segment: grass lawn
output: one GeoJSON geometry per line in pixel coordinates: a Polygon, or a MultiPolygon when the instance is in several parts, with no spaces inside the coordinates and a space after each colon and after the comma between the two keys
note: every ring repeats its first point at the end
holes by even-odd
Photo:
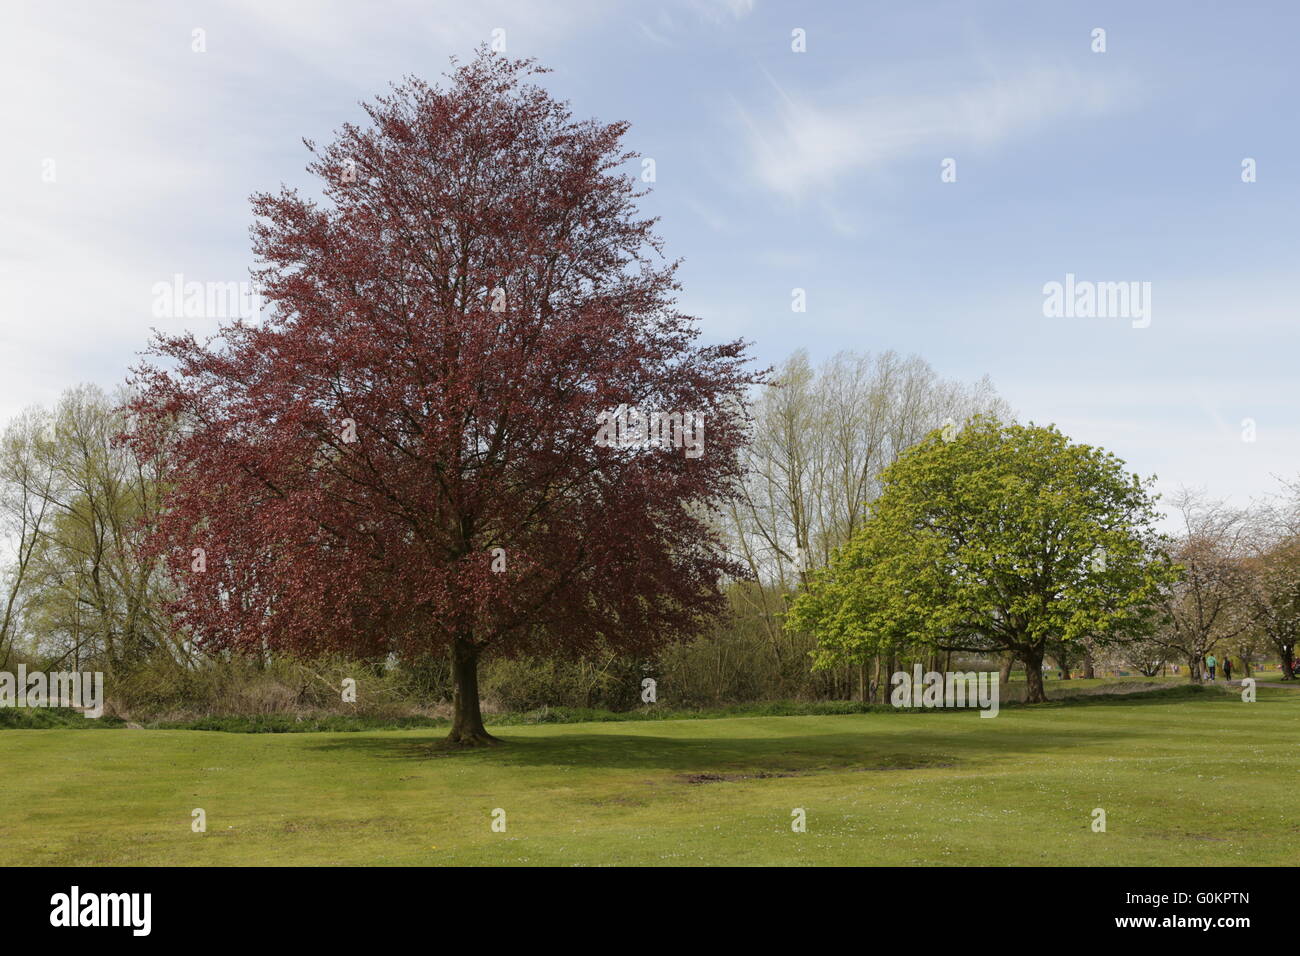
{"type": "Polygon", "coordinates": [[[0,730],[0,865],[85,865],[794,864],[1293,865],[1300,861],[1300,693],[1262,688],[1254,705],[1217,690],[1004,709],[995,720],[955,711],[511,726],[495,730],[509,745],[487,752],[434,755],[442,729],[284,734],[250,734],[173,730],[0,730]],[[190,832],[193,808],[206,810],[207,833],[190,832]],[[791,810],[807,812],[807,833],[791,832],[791,810]],[[507,832],[491,832],[492,809],[506,810],[507,832]],[[1107,833],[1091,832],[1092,810],[1107,812],[1107,833]]]}

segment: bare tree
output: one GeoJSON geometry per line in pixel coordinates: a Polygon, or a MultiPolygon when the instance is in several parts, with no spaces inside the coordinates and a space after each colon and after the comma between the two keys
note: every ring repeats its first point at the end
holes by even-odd
{"type": "Polygon", "coordinates": [[[1252,528],[1248,513],[1197,492],[1183,489],[1172,502],[1182,524],[1172,557],[1184,569],[1180,580],[1163,594],[1166,621],[1151,640],[1188,664],[1190,680],[1200,682],[1205,658],[1217,645],[1229,643],[1252,626],[1246,607],[1248,574],[1245,562],[1250,552],[1252,528]]]}
{"type": "Polygon", "coordinates": [[[0,620],[0,668],[7,666],[23,614],[24,601],[28,594],[35,556],[51,516],[55,477],[47,455],[42,453],[42,445],[47,442],[48,416],[36,409],[24,413],[8,425],[0,439],[0,528],[12,548],[11,560],[6,568],[4,580],[4,603],[0,620]]]}
{"type": "Polygon", "coordinates": [[[1292,502],[1282,506],[1274,505],[1262,509],[1253,540],[1253,551],[1246,563],[1247,576],[1244,597],[1252,626],[1239,635],[1236,648],[1243,661],[1243,676],[1249,676],[1250,657],[1265,645],[1274,653],[1281,663],[1283,680],[1291,680],[1297,640],[1300,636],[1300,498],[1292,487],[1292,502]]]}
{"type": "Polygon", "coordinates": [[[174,637],[166,617],[164,583],[157,566],[138,557],[138,541],[158,507],[158,463],[143,461],[114,441],[125,425],[119,402],[95,387],[84,386],[66,391],[53,411],[33,410],[10,426],[0,456],[0,506],[18,548],[8,567],[9,597],[2,648],[8,648],[21,631],[30,652],[76,665],[93,658],[108,671],[161,652],[178,663],[189,659],[188,649],[174,637]]]}

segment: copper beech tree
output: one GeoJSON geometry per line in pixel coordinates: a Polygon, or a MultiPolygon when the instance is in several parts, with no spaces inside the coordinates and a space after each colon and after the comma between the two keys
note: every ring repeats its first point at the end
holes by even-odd
{"type": "Polygon", "coordinates": [[[410,77],[365,107],[369,123],[342,126],[328,147],[306,142],[321,192],[314,200],[293,189],[253,196],[255,277],[270,308],[260,324],[231,323],[206,343],[189,334],[157,335],[135,374],[134,422],[126,441],[169,457],[167,498],[147,547],[165,561],[177,589],[176,620],[204,648],[451,658],[454,683],[453,745],[493,743],[482,722],[476,676],[483,654],[579,652],[598,643],[635,653],[695,632],[722,606],[721,578],[734,572],[713,530],[715,511],[736,492],[739,449],[748,436],[747,388],[765,376],[751,368],[745,343],[702,345],[696,320],[676,310],[675,269],[635,202],[641,195],[620,142],[628,124],[581,121],[529,79],[542,68],[481,51],[472,62],[454,66],[442,88],[410,77]],[[611,409],[628,428],[609,427],[611,409]]]}

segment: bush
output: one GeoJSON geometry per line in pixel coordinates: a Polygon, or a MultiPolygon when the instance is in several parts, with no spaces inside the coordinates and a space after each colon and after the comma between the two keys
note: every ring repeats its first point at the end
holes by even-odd
{"type": "Polygon", "coordinates": [[[187,669],[168,664],[136,668],[125,674],[114,674],[105,687],[112,711],[139,719],[165,719],[185,721],[218,716],[316,715],[339,714],[387,718],[427,714],[429,701],[418,698],[418,682],[411,673],[379,664],[334,658],[308,662],[283,657],[263,663],[237,657],[208,659],[197,667],[187,669]],[[356,702],[343,701],[344,679],[355,680],[356,702]]]}
{"type": "Polygon", "coordinates": [[[511,659],[489,659],[482,672],[481,692],[486,706],[495,711],[525,712],[545,707],[554,707],[624,711],[640,703],[640,679],[636,662],[607,654],[602,660],[545,660],[523,657],[511,659]]]}

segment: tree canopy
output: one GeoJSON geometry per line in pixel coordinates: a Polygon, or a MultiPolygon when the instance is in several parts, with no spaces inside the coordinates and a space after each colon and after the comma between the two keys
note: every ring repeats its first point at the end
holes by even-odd
{"type": "Polygon", "coordinates": [[[290,189],[254,196],[257,279],[273,311],[262,325],[231,324],[210,344],[188,335],[159,337],[137,376],[135,443],[147,452],[167,444],[169,491],[151,542],[181,586],[177,617],[204,646],[418,656],[451,651],[456,683],[453,742],[489,742],[479,711],[476,662],[485,651],[543,653],[595,644],[635,650],[695,632],[721,607],[720,577],[736,570],[723,553],[710,516],[737,488],[739,447],[747,435],[746,390],[755,381],[743,342],[699,345],[697,320],[676,309],[675,262],[663,259],[652,221],[638,216],[636,179],[618,169],[634,157],[619,146],[628,124],[581,121],[528,79],[541,68],[485,52],[452,72],[446,90],[410,78],[366,107],[369,126],[345,125],[308,167],[322,185],[320,201],[290,189]],[[599,423],[619,408],[672,416],[679,433],[686,415],[702,447],[597,440],[599,423]]]}
{"type": "Polygon", "coordinates": [[[1025,664],[1031,703],[1044,699],[1040,674],[1047,641],[1120,640],[1139,636],[1152,626],[1158,594],[1178,573],[1160,549],[1153,496],[1139,477],[1127,473],[1115,455],[1087,445],[1073,443],[1053,427],[1004,423],[978,415],[961,428],[937,429],[881,473],[882,490],[861,527],[793,600],[789,624],[812,631],[818,639],[817,661],[824,665],[846,658],[861,659],[885,643],[922,643],[946,650],[1012,652],[1025,664]]]}

